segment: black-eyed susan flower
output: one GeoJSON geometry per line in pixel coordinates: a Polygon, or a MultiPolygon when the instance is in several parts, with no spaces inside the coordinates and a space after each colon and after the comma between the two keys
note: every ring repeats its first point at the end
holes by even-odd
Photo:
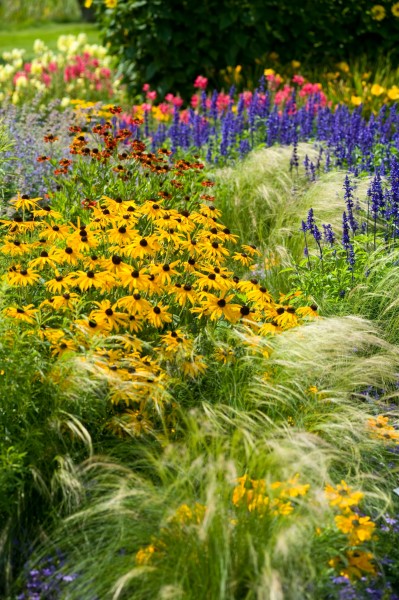
{"type": "Polygon", "coordinates": [[[325,488],[325,493],[329,502],[331,506],[336,506],[341,509],[347,509],[353,506],[358,505],[365,495],[360,491],[352,490],[352,488],[348,486],[346,482],[342,479],[341,483],[334,487],[328,484],[325,488]]]}
{"type": "Polygon", "coordinates": [[[175,268],[180,265],[180,261],[176,260],[171,263],[155,264],[150,265],[149,269],[150,273],[156,275],[158,279],[160,285],[170,285],[173,276],[179,275],[179,271],[175,268]]]}
{"type": "Polygon", "coordinates": [[[145,315],[146,321],[150,323],[153,327],[159,328],[163,327],[163,325],[172,321],[172,315],[168,311],[170,305],[163,305],[162,303],[158,303],[157,305],[152,307],[145,315]]]}
{"type": "Polygon", "coordinates": [[[122,307],[130,313],[134,315],[139,314],[143,314],[151,309],[151,304],[143,297],[137,289],[136,289],[132,295],[123,297],[116,301],[116,307],[122,307]]]}
{"type": "Polygon", "coordinates": [[[203,292],[201,298],[201,303],[200,307],[190,308],[191,312],[209,316],[210,320],[213,321],[224,317],[227,321],[236,322],[240,316],[240,305],[232,303],[231,301],[234,297],[234,293],[226,296],[218,297],[212,294],[203,292]]]}
{"type": "Polygon", "coordinates": [[[371,539],[375,529],[375,523],[371,521],[370,516],[361,516],[351,511],[349,511],[344,514],[335,516],[335,522],[338,529],[349,536],[349,540],[352,546],[359,545],[366,541],[371,539]]]}
{"type": "Polygon", "coordinates": [[[91,288],[100,289],[105,291],[109,289],[114,285],[115,281],[114,276],[109,273],[104,271],[98,272],[90,270],[88,271],[78,271],[75,273],[70,273],[68,276],[69,281],[73,284],[78,286],[83,292],[91,288]]]}
{"type": "Polygon", "coordinates": [[[25,243],[27,242],[22,242],[16,239],[6,239],[4,245],[0,249],[3,254],[8,255],[13,257],[20,256],[30,253],[32,249],[32,245],[25,243]]]}
{"type": "Polygon", "coordinates": [[[18,191],[16,199],[9,201],[18,210],[20,209],[24,211],[38,208],[38,202],[43,199],[39,197],[37,198],[29,198],[29,196],[25,194],[21,196],[18,191]]]}
{"type": "Polygon", "coordinates": [[[194,379],[199,376],[205,373],[206,369],[208,368],[203,356],[199,355],[195,355],[191,360],[186,360],[182,362],[180,366],[183,374],[189,377],[194,379]]]}
{"type": "Polygon", "coordinates": [[[31,304],[21,307],[9,307],[3,310],[5,315],[16,320],[19,320],[28,323],[32,324],[35,320],[36,315],[38,311],[35,309],[33,304],[31,304]]]}
{"type": "Polygon", "coordinates": [[[119,331],[120,327],[126,325],[128,321],[128,314],[118,311],[115,303],[113,306],[109,300],[104,300],[100,302],[93,302],[99,307],[90,313],[89,318],[95,320],[98,324],[105,323],[109,325],[111,330],[119,331]]]}
{"type": "Polygon", "coordinates": [[[192,305],[196,304],[198,300],[198,296],[194,290],[192,285],[187,283],[185,284],[176,283],[169,291],[169,294],[171,294],[180,306],[184,306],[188,303],[192,305]]]}
{"type": "Polygon", "coordinates": [[[372,7],[370,12],[373,19],[377,21],[380,21],[384,19],[386,15],[386,12],[384,6],[377,4],[372,7]]]}
{"type": "Polygon", "coordinates": [[[70,284],[63,275],[62,275],[55,269],[55,276],[53,279],[49,280],[45,283],[46,288],[52,293],[55,294],[60,293],[64,290],[69,288],[70,284]]]}
{"type": "Polygon", "coordinates": [[[81,258],[82,260],[83,255],[70,246],[65,247],[67,248],[61,249],[56,249],[53,254],[55,261],[59,264],[67,264],[72,266],[76,266],[81,258]]]}
{"type": "Polygon", "coordinates": [[[8,272],[7,278],[9,285],[21,286],[25,287],[29,285],[33,285],[35,283],[40,280],[41,276],[36,272],[33,269],[27,268],[8,272]]]}
{"type": "Polygon", "coordinates": [[[29,266],[33,268],[37,268],[42,269],[48,266],[54,268],[56,267],[57,261],[57,254],[52,251],[42,250],[37,258],[30,261],[29,266]]]}
{"type": "Polygon", "coordinates": [[[152,235],[145,237],[141,237],[137,236],[132,243],[126,245],[123,249],[123,253],[124,255],[134,259],[143,259],[147,256],[153,256],[161,248],[156,235],[152,234],[152,235]]]}
{"type": "Polygon", "coordinates": [[[85,334],[91,336],[101,334],[108,334],[111,330],[109,323],[104,321],[100,323],[95,320],[88,317],[84,317],[86,318],[79,319],[74,322],[74,326],[80,331],[85,334]]]}
{"type": "Polygon", "coordinates": [[[238,262],[242,265],[246,267],[248,267],[252,266],[253,262],[252,256],[245,252],[235,252],[232,257],[232,259],[238,262]]]}

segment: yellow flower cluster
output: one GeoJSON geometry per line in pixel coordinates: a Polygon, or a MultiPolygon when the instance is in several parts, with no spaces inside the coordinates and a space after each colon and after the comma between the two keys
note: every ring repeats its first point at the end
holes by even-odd
{"type": "Polygon", "coordinates": [[[238,484],[234,489],[232,499],[233,504],[238,507],[245,504],[250,512],[256,512],[260,517],[266,513],[276,516],[281,515],[288,515],[292,513],[294,509],[294,505],[290,499],[306,495],[310,487],[310,484],[300,484],[298,474],[286,481],[276,481],[267,486],[266,480],[256,480],[252,479],[246,474],[236,480],[238,484]]]}
{"type": "MultiPolygon", "coordinates": [[[[292,296],[282,296],[279,303],[274,302],[269,291],[255,279],[243,280],[233,273],[235,268],[250,269],[259,250],[248,243],[233,251],[238,239],[221,221],[221,212],[214,204],[214,197],[204,192],[214,184],[202,178],[202,163],[180,160],[169,166],[167,150],[160,150],[157,155],[145,152],[143,142],[133,142],[133,152],[123,158],[137,169],[138,175],[147,175],[163,182],[155,197],[129,198],[102,196],[99,201],[85,200],[87,206],[75,223],[69,221],[57,210],[40,199],[18,195],[13,204],[15,216],[1,220],[0,250],[6,262],[9,295],[20,300],[4,309],[4,314],[15,321],[37,326],[34,332],[49,343],[52,356],[59,357],[72,352],[84,354],[85,348],[95,349],[93,362],[88,361],[87,368],[107,382],[111,401],[115,404],[139,405],[142,421],[136,411],[130,411],[119,423],[122,431],[145,432],[148,428],[146,411],[150,405],[159,413],[165,401],[171,373],[180,373],[183,377],[196,378],[207,370],[206,358],[199,352],[194,332],[200,323],[224,321],[245,326],[255,332],[246,343],[253,347],[261,344],[261,338],[294,327],[310,316],[317,316],[316,307],[294,308],[290,303],[292,296]],[[188,188],[192,190],[192,196],[187,196],[188,188]]],[[[126,167],[110,162],[109,173],[116,181],[125,179],[126,167]]],[[[85,136],[77,136],[71,146],[73,154],[85,155],[85,136]]],[[[225,363],[234,358],[233,350],[220,348],[215,357],[225,363]]],[[[108,159],[109,151],[98,151],[88,160],[108,159]]],[[[65,159],[59,172],[67,174],[71,161],[65,159]]],[[[108,148],[116,147],[118,140],[107,139],[108,148]]],[[[48,135],[51,143],[57,136],[48,135]]]]}
{"type": "Polygon", "coordinates": [[[379,439],[383,439],[387,441],[393,441],[399,444],[399,431],[395,429],[391,424],[390,426],[388,417],[384,417],[383,415],[378,415],[377,417],[368,420],[368,425],[372,431],[373,435],[379,439]]]}
{"type": "Polygon", "coordinates": [[[375,529],[375,523],[371,521],[370,516],[362,516],[355,511],[355,509],[365,495],[361,491],[352,490],[342,479],[341,483],[334,487],[330,485],[326,485],[325,492],[331,506],[339,509],[341,513],[335,516],[335,523],[338,529],[347,536],[348,542],[351,549],[346,552],[346,563],[339,557],[334,558],[330,561],[330,565],[340,570],[340,575],[349,578],[360,578],[365,574],[375,574],[376,570],[373,562],[373,556],[371,552],[358,548],[365,542],[371,540],[375,529]]]}
{"type": "Polygon", "coordinates": [[[135,560],[137,565],[146,565],[150,563],[155,556],[160,557],[166,552],[169,539],[175,540],[176,536],[180,537],[184,535],[190,526],[198,526],[203,522],[206,511],[206,506],[196,502],[192,508],[187,504],[180,505],[168,521],[168,524],[162,529],[159,537],[152,539],[152,543],[140,549],[136,554],[135,560]]]}

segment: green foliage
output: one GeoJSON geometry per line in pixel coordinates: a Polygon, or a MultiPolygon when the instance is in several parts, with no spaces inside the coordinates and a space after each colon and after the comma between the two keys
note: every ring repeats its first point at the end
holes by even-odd
{"type": "Polygon", "coordinates": [[[35,0],[35,3],[28,0],[3,0],[0,5],[0,15],[1,19],[8,23],[31,23],[51,21],[79,21],[81,18],[81,13],[78,4],[76,0],[35,0]]]}
{"type": "Polygon", "coordinates": [[[399,19],[390,12],[390,5],[386,4],[386,16],[380,21],[370,12],[371,6],[368,0],[355,1],[331,0],[316,3],[308,0],[300,4],[293,0],[245,0],[207,0],[203,2],[170,0],[166,3],[161,0],[119,0],[115,8],[107,8],[102,0],[95,0],[98,18],[101,25],[104,41],[110,44],[111,52],[118,56],[121,70],[133,91],[138,92],[144,83],[149,82],[162,93],[178,91],[187,95],[197,74],[207,75],[215,84],[220,70],[230,65],[239,65],[249,69],[264,62],[270,53],[277,52],[283,63],[294,58],[319,64],[375,52],[377,47],[382,53],[397,52],[396,41],[399,30],[399,19]]]}

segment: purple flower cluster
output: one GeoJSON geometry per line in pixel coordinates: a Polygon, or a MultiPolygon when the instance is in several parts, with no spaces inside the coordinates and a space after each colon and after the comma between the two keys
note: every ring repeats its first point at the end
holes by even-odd
{"type": "Polygon", "coordinates": [[[37,568],[27,571],[23,592],[16,596],[16,600],[57,600],[62,597],[61,593],[65,585],[75,580],[78,574],[64,574],[60,571],[63,562],[62,558],[49,558],[37,568]]]}
{"type": "Polygon", "coordinates": [[[7,153],[10,159],[4,166],[5,173],[4,184],[7,200],[19,191],[33,197],[42,196],[56,186],[54,182],[47,184],[52,175],[54,167],[47,161],[43,162],[37,162],[37,157],[50,154],[52,158],[60,159],[69,157],[69,139],[68,129],[72,116],[72,112],[64,113],[57,110],[57,100],[43,109],[30,105],[25,105],[21,108],[10,105],[0,107],[0,121],[5,127],[10,138],[14,143],[13,149],[7,153]],[[50,132],[60,139],[50,146],[44,142],[43,137],[50,132]]]}

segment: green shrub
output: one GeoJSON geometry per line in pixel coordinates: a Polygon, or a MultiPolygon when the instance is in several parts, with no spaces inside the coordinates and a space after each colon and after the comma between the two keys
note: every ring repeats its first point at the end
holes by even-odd
{"type": "Polygon", "coordinates": [[[300,4],[293,0],[206,0],[199,2],[192,0],[170,0],[166,3],[161,0],[124,0],[114,1],[94,0],[105,41],[109,43],[111,52],[119,57],[121,70],[136,93],[145,82],[153,83],[161,93],[178,91],[187,95],[196,76],[201,74],[211,78],[212,83],[216,84],[219,71],[229,65],[240,65],[263,72],[261,68],[269,53],[277,52],[282,62],[293,59],[310,61],[317,64],[358,56],[363,53],[375,55],[377,47],[382,53],[397,52],[395,41],[399,30],[399,17],[395,16],[395,5],[387,2],[376,5],[384,8],[378,12],[368,0],[328,0],[316,2],[308,0],[300,4]]]}

